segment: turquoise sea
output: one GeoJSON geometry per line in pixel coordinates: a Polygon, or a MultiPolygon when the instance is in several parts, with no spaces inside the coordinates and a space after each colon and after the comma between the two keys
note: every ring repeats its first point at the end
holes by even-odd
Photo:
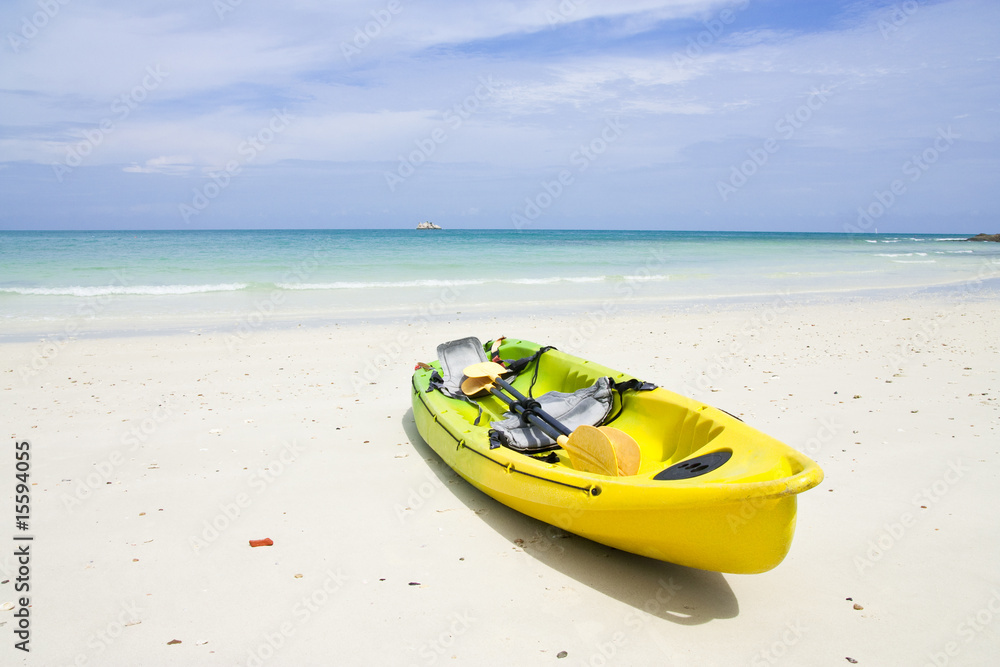
{"type": "Polygon", "coordinates": [[[603,304],[623,308],[680,308],[722,300],[755,300],[778,294],[807,298],[835,298],[878,290],[915,291],[1000,277],[1000,244],[964,242],[965,234],[928,235],[639,231],[395,230],[205,230],[187,231],[0,232],[0,336],[53,335],[69,332],[189,329],[213,324],[217,327],[257,321],[271,325],[293,322],[444,316],[458,312],[585,310],[603,304]]]}

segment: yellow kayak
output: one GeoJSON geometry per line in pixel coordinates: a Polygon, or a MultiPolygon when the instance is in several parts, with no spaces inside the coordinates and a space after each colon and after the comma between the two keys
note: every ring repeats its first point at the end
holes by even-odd
{"type": "Polygon", "coordinates": [[[605,545],[652,558],[701,569],[733,573],[760,573],[778,566],[790,548],[796,520],[796,495],[821,483],[824,473],[810,458],[720,410],[605,367],[550,348],[539,354],[540,345],[520,340],[502,339],[477,351],[501,361],[520,360],[522,367],[510,382],[515,389],[534,398],[585,391],[602,383],[611,385],[610,425],[629,435],[638,445],[640,456],[637,473],[622,476],[575,470],[566,450],[555,444],[529,451],[503,445],[493,424],[515,421],[507,402],[492,394],[474,398],[446,394],[441,388],[442,362],[419,365],[412,378],[412,404],[416,425],[421,436],[452,469],[474,486],[517,511],[605,545]]]}

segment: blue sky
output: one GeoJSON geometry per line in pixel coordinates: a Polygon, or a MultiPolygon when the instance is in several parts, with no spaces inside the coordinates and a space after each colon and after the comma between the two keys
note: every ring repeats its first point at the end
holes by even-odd
{"type": "Polygon", "coordinates": [[[1000,232],[1000,38],[1000,4],[992,0],[845,2],[678,0],[514,0],[474,3],[398,0],[352,1],[175,0],[155,2],[40,0],[5,2],[0,12],[0,229],[409,228],[425,218],[451,228],[619,228],[822,231],[1000,232]]]}

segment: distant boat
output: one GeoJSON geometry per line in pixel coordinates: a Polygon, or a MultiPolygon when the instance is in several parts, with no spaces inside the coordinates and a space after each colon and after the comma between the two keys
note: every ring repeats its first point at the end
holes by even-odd
{"type": "Polygon", "coordinates": [[[429,221],[425,221],[418,224],[416,229],[420,230],[439,229],[443,228],[429,221]]]}

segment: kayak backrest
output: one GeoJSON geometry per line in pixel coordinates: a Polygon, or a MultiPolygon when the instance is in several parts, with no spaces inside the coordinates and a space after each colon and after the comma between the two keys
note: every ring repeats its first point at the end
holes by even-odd
{"type": "Polygon", "coordinates": [[[442,382],[439,388],[444,394],[454,398],[465,398],[461,388],[461,384],[464,377],[464,369],[474,364],[488,361],[481,341],[475,337],[467,337],[438,345],[437,350],[438,357],[441,367],[441,374],[442,382]]]}

